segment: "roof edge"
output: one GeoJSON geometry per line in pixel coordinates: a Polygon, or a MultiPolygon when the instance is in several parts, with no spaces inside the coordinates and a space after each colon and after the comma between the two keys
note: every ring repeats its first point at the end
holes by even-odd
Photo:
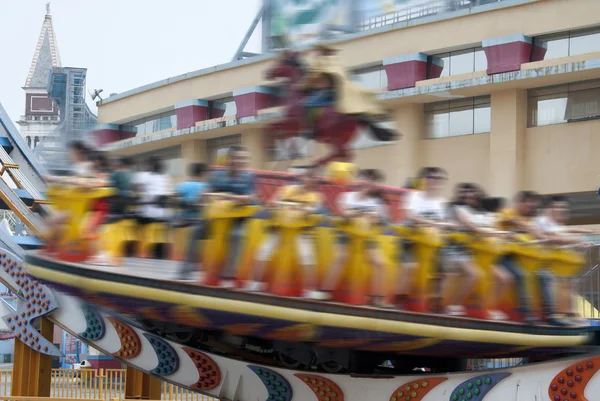
{"type": "MultiPolygon", "coordinates": [[[[539,0],[505,0],[501,2],[477,6],[472,8],[459,10],[429,17],[425,17],[417,20],[410,20],[402,23],[392,24],[369,30],[350,34],[331,40],[323,42],[326,43],[341,43],[365,37],[402,29],[466,16],[516,6],[534,3],[539,0]]],[[[235,68],[271,59],[275,57],[275,53],[267,53],[258,56],[217,65],[179,75],[161,80],[135,88],[126,91],[109,97],[105,99],[101,102],[100,106],[128,97],[177,82],[216,72],[235,68]]],[[[310,46],[300,46],[297,50],[306,50],[310,46]]]]}

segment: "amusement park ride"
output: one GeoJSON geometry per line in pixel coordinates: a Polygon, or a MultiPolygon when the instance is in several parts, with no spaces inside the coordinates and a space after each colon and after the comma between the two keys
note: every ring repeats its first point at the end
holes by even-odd
{"type": "MultiPolygon", "coordinates": [[[[513,318],[509,321],[491,321],[484,318],[489,299],[492,263],[506,252],[515,254],[524,269],[531,298],[536,300],[535,272],[547,265],[556,276],[570,278],[584,267],[584,257],[570,250],[526,242],[501,242],[467,233],[442,232],[433,228],[402,226],[401,206],[404,190],[386,187],[380,189],[390,207],[393,223],[388,228],[372,224],[360,217],[345,223],[336,218],[336,201],[353,170],[345,146],[360,124],[371,126],[374,118],[383,114],[372,97],[361,95],[340,75],[335,75],[336,103],[316,117],[312,138],[333,144],[334,153],[326,159],[328,176],[320,181],[320,190],[326,197],[329,213],[307,217],[283,206],[273,214],[258,206],[238,206],[217,197],[205,206],[204,217],[213,233],[204,245],[204,274],[199,284],[173,280],[186,250],[181,246],[189,228],[171,228],[167,222],[156,222],[139,227],[130,215],[109,216],[102,229],[99,240],[114,262],[112,267],[87,264],[91,245],[83,234],[85,217],[95,200],[112,196],[111,188],[85,189],[76,186],[50,187],[46,192],[55,210],[68,210],[72,216],[63,236],[42,249],[27,252],[24,259],[10,251],[0,251],[0,280],[22,299],[18,311],[3,318],[23,346],[43,355],[61,354],[42,333],[36,322],[49,320],[91,346],[142,372],[223,400],[416,401],[597,400],[600,393],[600,356],[597,352],[598,336],[595,328],[588,325],[561,327],[523,322],[512,297],[503,300],[503,309],[513,318]],[[467,318],[440,315],[437,295],[437,254],[449,236],[471,249],[484,275],[471,299],[467,318]],[[302,273],[296,262],[295,247],[290,245],[305,229],[312,229],[316,240],[319,278],[329,268],[337,229],[347,233],[351,257],[331,303],[300,298],[302,273]],[[363,256],[366,241],[377,241],[385,252],[386,299],[395,304],[394,283],[399,281],[397,266],[399,237],[413,241],[419,267],[416,289],[403,310],[367,306],[371,270],[363,256]],[[269,292],[262,294],[219,286],[233,220],[245,217],[248,231],[237,271],[238,285],[250,277],[252,257],[270,226],[280,230],[283,242],[272,259],[268,274],[269,292]],[[543,363],[483,372],[465,372],[465,358],[523,357],[543,363]],[[130,249],[152,256],[158,248],[169,249],[170,260],[132,257],[130,249]]],[[[297,135],[305,131],[302,125],[301,88],[291,84],[285,116],[271,126],[276,134],[297,135]]],[[[261,205],[269,200],[276,188],[294,179],[289,173],[256,172],[261,205]]],[[[295,85],[304,76],[296,53],[287,53],[269,72],[270,78],[287,77],[295,85]]],[[[335,74],[336,64],[326,54],[311,74],[335,74]]],[[[377,139],[390,140],[395,135],[375,130],[377,139]]]]}

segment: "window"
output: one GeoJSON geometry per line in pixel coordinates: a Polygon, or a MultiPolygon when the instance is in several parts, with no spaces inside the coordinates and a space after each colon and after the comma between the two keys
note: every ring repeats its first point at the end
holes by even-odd
{"type": "Polygon", "coordinates": [[[135,128],[138,136],[177,127],[177,117],[174,111],[172,112],[164,113],[139,120],[134,121],[124,125],[130,126],[135,128]]]}
{"type": "Polygon", "coordinates": [[[207,139],[206,144],[207,153],[210,164],[214,164],[221,152],[225,151],[232,146],[241,145],[241,134],[231,135],[222,137],[207,139]]]}
{"type": "Polygon", "coordinates": [[[426,134],[427,139],[434,139],[465,135],[484,133],[489,133],[491,129],[491,119],[490,96],[483,96],[474,98],[456,100],[426,104],[425,107],[425,121],[427,133],[426,134]]]}
{"type": "MultiPolygon", "coordinates": [[[[367,128],[362,128],[358,133],[354,140],[351,142],[350,147],[353,149],[361,149],[373,147],[378,146],[389,145],[395,143],[395,141],[382,142],[374,138],[367,128]]],[[[390,121],[386,122],[377,123],[378,126],[392,130],[396,130],[395,122],[390,121]]]]}
{"type": "Polygon", "coordinates": [[[223,115],[223,117],[235,116],[237,112],[236,102],[232,99],[227,99],[221,102],[225,107],[225,111],[223,115]]]}
{"type": "Polygon", "coordinates": [[[533,89],[528,91],[528,126],[530,127],[581,121],[589,119],[600,118],[600,80],[589,81],[562,85],[550,87],[533,89]]]}
{"type": "Polygon", "coordinates": [[[544,59],[547,60],[596,52],[600,52],[600,27],[590,29],[565,32],[551,35],[536,37],[535,44],[544,44],[547,49],[544,59]]]}
{"type": "Polygon", "coordinates": [[[164,163],[164,173],[175,179],[184,176],[184,162],[181,153],[181,146],[176,146],[142,154],[135,157],[134,161],[138,168],[144,165],[145,162],[152,156],[158,157],[164,163]]]}
{"type": "Polygon", "coordinates": [[[387,88],[387,75],[382,65],[362,69],[355,71],[352,75],[352,80],[362,87],[368,89],[376,89],[387,88]]]}
{"type": "Polygon", "coordinates": [[[444,62],[444,67],[440,77],[469,73],[477,71],[483,71],[487,69],[487,59],[483,50],[481,47],[444,53],[435,55],[437,57],[441,58],[444,62]]]}

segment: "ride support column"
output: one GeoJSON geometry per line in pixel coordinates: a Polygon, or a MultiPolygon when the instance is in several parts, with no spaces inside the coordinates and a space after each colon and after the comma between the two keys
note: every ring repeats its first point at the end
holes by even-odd
{"type": "Polygon", "coordinates": [[[126,376],[125,399],[136,399],[157,400],[161,400],[161,380],[128,366],[126,370],[126,376]]]}
{"type": "MultiPolygon", "coordinates": [[[[52,357],[38,352],[24,343],[19,339],[15,338],[14,345],[14,356],[13,371],[11,387],[11,396],[50,397],[51,383],[52,357]]],[[[45,318],[41,318],[38,331],[47,339],[52,341],[54,325],[50,321],[45,318]]]]}

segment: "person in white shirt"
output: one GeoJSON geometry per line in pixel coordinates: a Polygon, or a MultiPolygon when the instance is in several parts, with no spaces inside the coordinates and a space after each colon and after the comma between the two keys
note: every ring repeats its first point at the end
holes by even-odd
{"type": "Polygon", "coordinates": [[[148,170],[139,172],[134,175],[133,184],[141,195],[141,206],[138,212],[141,218],[140,223],[146,223],[154,221],[161,221],[168,217],[169,211],[166,205],[160,205],[161,198],[170,196],[172,192],[171,180],[168,174],[164,173],[164,166],[162,161],[158,158],[153,156],[148,159],[148,170]]]}
{"type": "MultiPolygon", "coordinates": [[[[406,209],[406,216],[408,224],[434,227],[442,229],[455,227],[455,224],[449,223],[446,211],[446,201],[441,195],[447,180],[447,174],[444,169],[437,167],[425,167],[420,173],[423,189],[413,191],[409,196],[406,209]]],[[[481,274],[464,254],[459,247],[452,244],[443,248],[439,255],[439,265],[443,276],[440,297],[445,306],[445,313],[456,316],[465,315],[466,311],[462,304],[471,291],[476,282],[480,279],[481,274]],[[454,291],[454,282],[458,275],[463,277],[461,292],[454,291]]],[[[409,246],[404,248],[403,257],[403,273],[400,277],[402,279],[398,293],[401,301],[409,296],[413,288],[417,264],[413,250],[409,246]]]]}
{"type": "MultiPolygon", "coordinates": [[[[450,207],[453,218],[459,227],[479,235],[499,237],[504,237],[504,235],[493,229],[495,219],[492,213],[489,213],[482,209],[482,204],[484,195],[482,191],[474,184],[467,183],[458,185],[456,191],[456,198],[450,207]]],[[[511,288],[514,282],[511,274],[500,265],[496,264],[491,268],[494,293],[491,304],[487,305],[489,309],[488,314],[489,318],[493,320],[507,320],[509,317],[498,309],[498,304],[507,291],[511,288]]],[[[474,264],[470,252],[465,249],[461,249],[464,256],[470,263],[474,264]]]]}
{"type": "MultiPolygon", "coordinates": [[[[383,180],[383,175],[376,169],[366,169],[359,172],[355,185],[356,191],[343,193],[339,199],[340,215],[346,219],[352,219],[359,216],[365,217],[373,224],[384,224],[388,214],[384,203],[377,188],[377,184],[383,180]]],[[[349,238],[344,234],[340,232],[334,253],[335,259],[332,264],[332,268],[327,274],[322,284],[323,298],[330,298],[333,291],[340,279],[348,257],[348,244],[349,238]]],[[[383,272],[384,256],[382,251],[375,241],[368,241],[366,255],[370,263],[375,269],[373,276],[373,303],[378,306],[391,306],[384,303],[383,298],[383,272]]]]}

